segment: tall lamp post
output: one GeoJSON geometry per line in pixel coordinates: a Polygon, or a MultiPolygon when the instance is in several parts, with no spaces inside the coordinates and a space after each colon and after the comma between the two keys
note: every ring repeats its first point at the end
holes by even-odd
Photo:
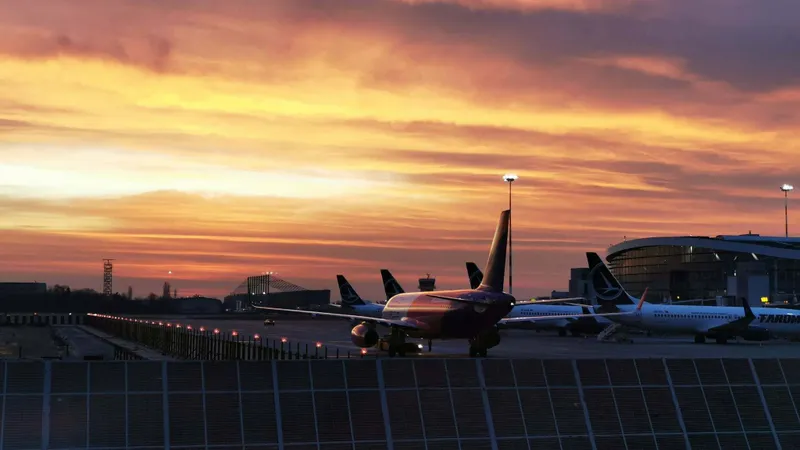
{"type": "MultiPolygon", "coordinates": [[[[508,245],[509,255],[508,254],[509,270],[509,294],[513,294],[512,283],[513,266],[512,251],[512,243],[511,220],[511,215],[509,215],[508,245]]],[[[511,187],[514,181],[518,179],[518,175],[510,173],[503,176],[504,181],[508,183],[509,189],[509,211],[511,211],[512,201],[511,203],[512,195],[512,189],[511,187]]]]}
{"type": "Polygon", "coordinates": [[[793,186],[788,184],[785,184],[781,186],[781,191],[783,191],[785,195],[785,233],[787,239],[788,237],[788,193],[793,190],[793,186]]]}
{"type": "Polygon", "coordinates": [[[266,301],[267,300],[268,300],[270,285],[270,276],[278,273],[274,272],[270,271],[271,272],[264,272],[261,274],[266,275],[266,290],[261,294],[265,294],[267,297],[266,301]]]}

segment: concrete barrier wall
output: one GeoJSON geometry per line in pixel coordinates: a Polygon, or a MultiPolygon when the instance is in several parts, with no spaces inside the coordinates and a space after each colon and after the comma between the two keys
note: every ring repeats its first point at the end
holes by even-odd
{"type": "Polygon", "coordinates": [[[795,448],[800,440],[800,384],[786,376],[800,369],[799,359],[607,360],[571,360],[418,359],[192,362],[123,361],[117,362],[9,362],[0,364],[2,387],[2,424],[0,438],[3,449],[131,448],[366,449],[607,449],[750,448],[754,449],[795,448]]]}

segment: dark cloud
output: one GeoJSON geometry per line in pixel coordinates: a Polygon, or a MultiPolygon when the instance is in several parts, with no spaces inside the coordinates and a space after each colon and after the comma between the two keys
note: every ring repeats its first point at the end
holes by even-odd
{"type": "Polygon", "coordinates": [[[115,60],[120,63],[141,66],[156,72],[162,72],[167,69],[172,51],[172,45],[167,39],[157,36],[142,36],[140,40],[126,41],[113,37],[99,39],[95,36],[70,35],[63,32],[55,32],[48,35],[28,35],[17,38],[17,44],[0,44],[0,52],[28,58],[51,58],[63,55],[115,60]]]}
{"type": "Polygon", "coordinates": [[[310,0],[293,2],[280,8],[280,13],[293,24],[303,26],[335,24],[343,28],[361,27],[384,33],[390,29],[398,43],[416,47],[428,45],[463,45],[480,48],[490,54],[503,54],[528,64],[561,64],[577,58],[623,55],[638,55],[687,58],[689,69],[709,78],[724,81],[746,90],[767,90],[797,82],[800,74],[800,59],[795,57],[800,44],[800,28],[789,17],[800,17],[800,3],[784,1],[770,6],[758,1],[745,2],[741,13],[725,12],[738,20],[716,21],[715,2],[680,2],[676,6],[659,8],[661,15],[650,16],[546,10],[522,13],[504,10],[474,10],[451,4],[410,5],[387,1],[363,2],[356,0],[336,1],[310,0]],[[753,21],[747,13],[757,11],[753,21]],[[691,14],[694,20],[685,20],[691,14]]]}
{"type": "MultiPolygon", "coordinates": [[[[283,57],[308,50],[300,38],[322,30],[387,38],[397,51],[435,53],[444,61],[464,48],[478,49],[486,55],[505,55],[523,64],[537,67],[562,66],[576,59],[625,55],[686,58],[691,71],[712,79],[727,82],[743,90],[760,91],[773,89],[800,81],[800,58],[796,57],[800,42],[800,27],[796,26],[800,3],[787,0],[765,3],[755,0],[737,2],[736,11],[719,0],[691,1],[660,1],[649,7],[639,5],[627,11],[593,12],[546,10],[523,12],[498,9],[474,10],[459,5],[441,3],[414,5],[394,1],[328,0],[284,0],[264,3],[241,1],[221,5],[210,2],[165,2],[142,5],[125,2],[103,2],[79,11],[58,5],[45,13],[35,15],[13,14],[11,19],[26,20],[28,25],[44,27],[51,34],[38,38],[29,38],[21,51],[34,56],[64,52],[108,57],[124,62],[136,63],[163,71],[173,53],[172,32],[188,25],[206,28],[226,37],[236,37],[236,27],[218,25],[206,18],[215,16],[248,24],[266,21],[261,33],[249,42],[243,37],[231,50],[236,55],[245,47],[261,48],[263,57],[278,49],[283,57]],[[136,38],[144,48],[134,52],[124,38],[136,38]],[[79,33],[79,24],[98,26],[98,31],[79,33]],[[264,39],[269,36],[284,43],[273,48],[264,39]],[[58,10],[66,16],[60,23],[56,21],[58,10]],[[279,27],[280,33],[269,33],[270,27],[279,27]],[[81,39],[81,34],[91,38],[91,42],[81,39]]],[[[645,89],[680,88],[682,82],[606,70],[596,73],[595,81],[608,83],[609,88],[645,89]]],[[[391,67],[376,67],[373,77],[386,77],[393,82],[414,79],[415,67],[393,72],[391,67]]],[[[331,48],[331,59],[348,59],[331,48]]],[[[480,69],[480,59],[474,67],[465,70],[480,69]]],[[[575,78],[586,78],[583,74],[575,72],[575,78]]],[[[316,43],[323,48],[325,41],[316,43]]]]}

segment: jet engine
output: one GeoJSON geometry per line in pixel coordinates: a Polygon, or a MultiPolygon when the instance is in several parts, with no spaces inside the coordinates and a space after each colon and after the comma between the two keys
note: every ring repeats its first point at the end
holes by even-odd
{"type": "Polygon", "coordinates": [[[365,323],[361,323],[353,328],[351,331],[351,340],[353,344],[361,348],[369,348],[375,346],[379,340],[379,333],[372,327],[365,323]]]}
{"type": "Polygon", "coordinates": [[[771,335],[768,329],[761,328],[749,328],[741,334],[742,338],[747,341],[766,341],[771,339],[771,335]]]}

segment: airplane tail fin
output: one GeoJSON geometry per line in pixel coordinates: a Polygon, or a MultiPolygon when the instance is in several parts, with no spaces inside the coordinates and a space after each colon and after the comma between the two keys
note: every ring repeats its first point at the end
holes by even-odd
{"type": "Polygon", "coordinates": [[[508,232],[511,210],[506,210],[501,213],[494,236],[489,255],[484,271],[485,275],[478,288],[479,290],[502,293],[504,284],[506,261],[506,253],[508,238],[508,232]]]}
{"type": "Polygon", "coordinates": [[[586,255],[590,270],[589,275],[590,285],[596,296],[598,302],[611,303],[615,305],[632,304],[637,304],[637,300],[628,294],[597,253],[587,251],[586,255]]]}
{"type": "Polygon", "coordinates": [[[466,267],[471,289],[477,289],[480,285],[483,280],[483,274],[476,264],[473,262],[466,262],[466,267]]]}
{"type": "Polygon", "coordinates": [[[365,303],[361,298],[343,275],[337,275],[337,280],[339,287],[341,297],[341,301],[342,305],[349,306],[360,305],[364,305],[365,303]]]}
{"type": "Polygon", "coordinates": [[[405,292],[403,289],[388,269],[382,269],[380,270],[384,286],[387,301],[396,295],[401,294],[405,292]]]}

